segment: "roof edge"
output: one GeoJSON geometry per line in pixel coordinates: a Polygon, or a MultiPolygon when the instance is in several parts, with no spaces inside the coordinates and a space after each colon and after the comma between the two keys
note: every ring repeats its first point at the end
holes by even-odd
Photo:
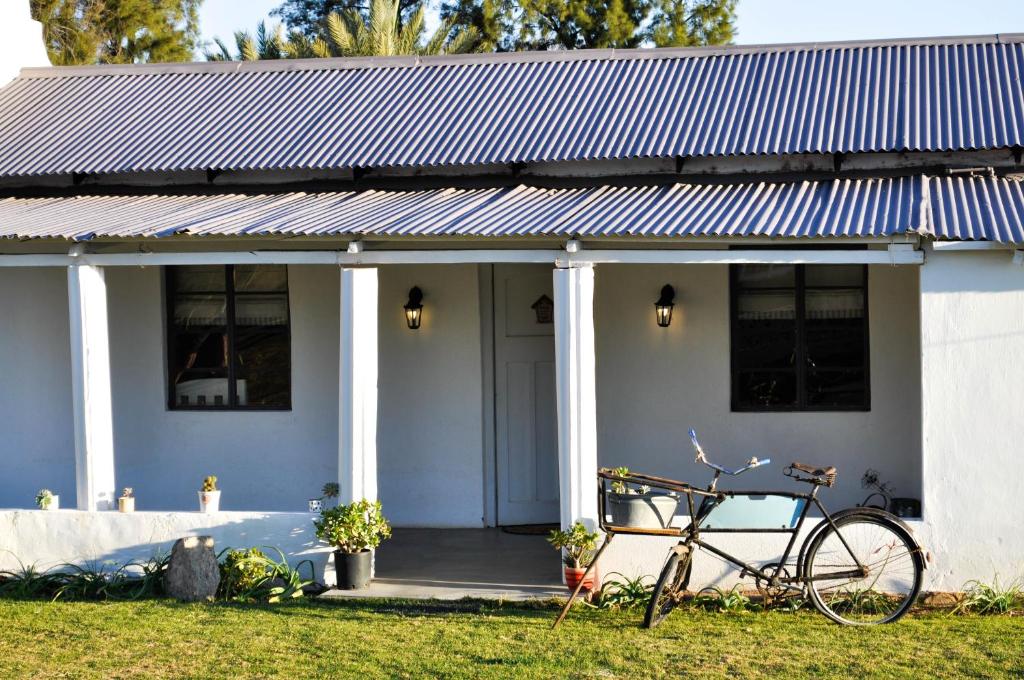
{"type": "Polygon", "coordinates": [[[787,52],[812,51],[841,48],[864,48],[910,46],[999,44],[1024,43],[1024,33],[999,34],[791,43],[667,48],[555,50],[427,56],[355,57],[316,59],[291,59],[219,62],[192,62],[71,66],[29,67],[21,69],[19,79],[136,75],[274,72],[473,65],[484,64],[665,59],[787,52]]]}

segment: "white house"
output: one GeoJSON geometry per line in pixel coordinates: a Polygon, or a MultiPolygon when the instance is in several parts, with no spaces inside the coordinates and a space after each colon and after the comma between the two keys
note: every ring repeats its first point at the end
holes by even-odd
{"type": "MultiPolygon", "coordinates": [[[[313,551],[307,502],[327,481],[339,481],[343,499],[378,496],[394,526],[454,528],[594,520],[596,469],[612,465],[700,483],[708,477],[688,448],[686,430],[695,427],[712,455],[726,464],[756,455],[776,460],[742,478],[742,486],[794,488],[779,472],[792,459],[838,467],[838,483],[821,497],[834,510],[863,501],[862,475],[870,467],[921,510],[908,521],[932,556],[926,589],[957,589],[968,579],[1022,573],[1024,348],[1024,193],[1019,179],[1024,141],[1024,35],[827,44],[235,63],[26,68],[0,91],[0,404],[6,423],[0,451],[0,544],[25,562],[137,555],[190,530],[210,531],[225,541],[280,545],[296,555],[313,551]],[[224,493],[219,516],[194,513],[199,482],[216,473],[224,493]],[[41,486],[59,493],[67,513],[29,511],[41,486]],[[121,485],[135,488],[139,513],[121,516],[109,509],[121,485]],[[657,325],[654,304],[667,284],[676,296],[670,326],[657,325]],[[420,327],[412,330],[406,312],[422,292],[420,327]]],[[[657,573],[665,543],[632,537],[615,546],[609,568],[657,573]]],[[[737,550],[760,550],[763,539],[732,537],[737,550]]]]}

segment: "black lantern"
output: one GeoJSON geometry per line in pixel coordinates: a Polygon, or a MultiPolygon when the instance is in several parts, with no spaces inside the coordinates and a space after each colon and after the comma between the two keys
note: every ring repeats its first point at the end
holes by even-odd
{"type": "Polygon", "coordinates": [[[655,302],[656,314],[656,320],[659,327],[668,327],[671,323],[675,292],[671,285],[666,284],[661,291],[659,299],[655,302]]]}
{"type": "Polygon", "coordinates": [[[420,328],[422,311],[423,307],[422,302],[423,296],[422,291],[415,286],[409,290],[409,298],[404,307],[408,328],[414,330],[420,328]]]}

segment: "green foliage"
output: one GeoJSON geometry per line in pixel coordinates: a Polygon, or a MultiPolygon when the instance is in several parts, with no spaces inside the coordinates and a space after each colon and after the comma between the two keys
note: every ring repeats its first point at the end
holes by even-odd
{"type": "Polygon", "coordinates": [[[964,596],[951,612],[955,614],[975,613],[980,614],[1011,614],[1024,608],[1024,590],[1018,580],[1002,587],[997,577],[992,585],[975,580],[967,582],[964,587],[964,596]]]}
{"type": "MultiPolygon", "coordinates": [[[[367,12],[366,0],[285,0],[282,4],[270,13],[282,20],[291,33],[295,33],[307,39],[313,39],[322,34],[326,26],[327,17],[335,13],[341,14],[351,10],[364,14],[367,12]]],[[[420,0],[399,0],[399,20],[404,24],[417,6],[420,0]]]]}
{"type": "Polygon", "coordinates": [[[338,482],[329,482],[324,484],[322,491],[322,495],[321,499],[336,498],[339,496],[340,490],[338,482]]]}
{"type": "Polygon", "coordinates": [[[751,606],[750,598],[741,592],[740,587],[737,585],[727,591],[717,587],[709,587],[700,591],[692,601],[692,605],[702,609],[727,613],[743,613],[751,606]]]}
{"type": "Polygon", "coordinates": [[[216,484],[217,482],[217,477],[212,475],[204,478],[201,491],[206,492],[210,492],[218,490],[216,484]]]}
{"type": "Polygon", "coordinates": [[[603,582],[600,590],[594,595],[589,604],[595,608],[631,611],[645,609],[648,605],[654,588],[654,577],[648,575],[636,577],[631,579],[617,572],[612,572],[603,582]]]}
{"type": "Polygon", "coordinates": [[[441,18],[452,21],[455,27],[473,27],[478,31],[483,49],[502,51],[592,48],[628,48],[644,46],[689,46],[727,44],[734,38],[736,0],[442,0],[441,18]]]}
{"type": "Polygon", "coordinates": [[[46,510],[52,504],[54,495],[49,489],[43,488],[36,494],[35,501],[36,505],[41,509],[46,510]]]}
{"type": "Polygon", "coordinates": [[[280,26],[270,29],[260,22],[255,40],[246,32],[235,32],[236,55],[219,39],[214,41],[219,50],[205,53],[206,58],[213,61],[294,58],[455,54],[473,51],[480,43],[478,31],[472,27],[454,28],[454,21],[443,21],[440,27],[430,36],[426,37],[426,3],[418,4],[403,22],[400,0],[370,0],[369,10],[365,12],[352,8],[328,14],[323,20],[323,28],[313,35],[296,30],[285,36],[280,26]]]}
{"type": "Polygon", "coordinates": [[[163,575],[167,565],[167,557],[158,556],[146,562],[129,562],[111,569],[70,564],[64,564],[47,571],[40,571],[33,565],[27,566],[19,562],[19,568],[14,571],[0,572],[0,596],[31,599],[38,598],[70,600],[130,600],[163,595],[163,575]]]}
{"type": "Polygon", "coordinates": [[[577,521],[567,530],[552,530],[546,540],[555,548],[563,551],[563,561],[566,566],[577,569],[587,567],[592,561],[599,537],[598,532],[589,532],[581,521],[577,521]]]}
{"type": "Polygon", "coordinates": [[[312,583],[313,569],[312,562],[304,560],[294,569],[289,565],[285,556],[278,548],[272,548],[277,553],[278,559],[269,558],[261,549],[255,548],[236,550],[229,549],[223,552],[224,557],[220,564],[221,580],[218,590],[218,597],[222,599],[244,601],[265,601],[273,603],[302,597],[304,587],[312,583]],[[304,565],[308,565],[311,578],[305,581],[301,575],[301,570],[304,565]]]}
{"type": "Polygon", "coordinates": [[[33,17],[42,23],[45,43],[52,63],[59,65],[81,64],[190,61],[199,38],[198,11],[201,0],[30,0],[33,17]]]}
{"type": "Polygon", "coordinates": [[[383,515],[380,501],[371,502],[364,499],[349,504],[322,510],[319,519],[314,521],[318,538],[344,553],[356,553],[375,548],[385,539],[391,537],[391,528],[383,515]]]}

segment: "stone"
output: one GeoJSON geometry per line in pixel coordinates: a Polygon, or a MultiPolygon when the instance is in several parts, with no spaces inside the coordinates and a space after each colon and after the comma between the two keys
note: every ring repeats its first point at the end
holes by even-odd
{"type": "Polygon", "coordinates": [[[209,601],[215,597],[220,580],[220,572],[214,547],[214,539],[210,536],[195,536],[178,539],[174,544],[164,580],[165,591],[169,596],[179,600],[188,602],[209,601]]]}

